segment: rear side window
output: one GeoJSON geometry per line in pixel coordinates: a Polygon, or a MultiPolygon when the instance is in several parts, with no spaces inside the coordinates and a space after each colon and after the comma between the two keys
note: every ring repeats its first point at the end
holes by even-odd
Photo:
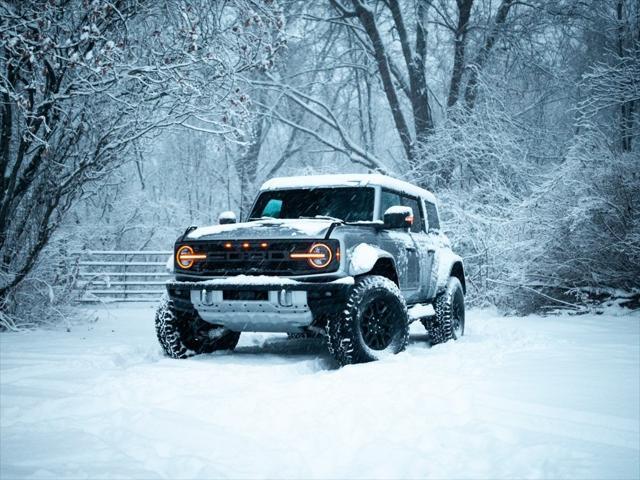
{"type": "Polygon", "coordinates": [[[432,203],[427,201],[425,203],[428,222],[430,231],[432,229],[439,230],[440,226],[438,214],[436,206],[432,203]]]}

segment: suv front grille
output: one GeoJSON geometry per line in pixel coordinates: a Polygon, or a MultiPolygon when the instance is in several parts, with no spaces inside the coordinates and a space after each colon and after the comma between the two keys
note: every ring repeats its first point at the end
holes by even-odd
{"type": "Polygon", "coordinates": [[[241,241],[215,241],[189,242],[188,245],[198,252],[207,254],[207,259],[196,263],[189,269],[178,269],[185,272],[206,276],[264,275],[290,276],[332,272],[338,269],[339,262],[335,254],[338,244],[337,241],[322,240],[322,242],[330,246],[334,253],[334,257],[332,261],[326,268],[318,269],[311,267],[308,262],[304,260],[290,259],[289,254],[293,252],[306,252],[316,242],[307,240],[293,241],[295,240],[261,241],[249,240],[241,241]],[[264,242],[267,246],[263,247],[264,242]],[[230,249],[227,245],[231,245],[230,249]]]}

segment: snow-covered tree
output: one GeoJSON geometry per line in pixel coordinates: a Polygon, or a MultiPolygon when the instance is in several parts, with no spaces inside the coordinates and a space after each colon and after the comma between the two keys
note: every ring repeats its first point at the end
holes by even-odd
{"type": "Polygon", "coordinates": [[[67,212],[90,184],[97,181],[127,160],[135,143],[171,125],[182,125],[237,139],[248,116],[249,97],[239,81],[240,75],[249,71],[269,69],[282,42],[283,17],[276,2],[269,0],[237,0],[229,2],[213,2],[206,0],[118,0],[111,2],[74,0],[0,2],[0,92],[1,98],[0,175],[0,306],[11,309],[12,292],[27,278],[67,212]]]}

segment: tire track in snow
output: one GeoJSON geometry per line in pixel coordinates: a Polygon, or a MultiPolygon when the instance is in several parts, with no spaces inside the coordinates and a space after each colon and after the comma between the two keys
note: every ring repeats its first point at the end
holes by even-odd
{"type": "Polygon", "coordinates": [[[477,418],[486,423],[559,436],[611,446],[631,449],[637,451],[636,455],[640,455],[640,428],[637,422],[633,419],[556,407],[521,401],[515,401],[500,397],[483,394],[476,394],[473,401],[484,408],[477,410],[477,418]]]}

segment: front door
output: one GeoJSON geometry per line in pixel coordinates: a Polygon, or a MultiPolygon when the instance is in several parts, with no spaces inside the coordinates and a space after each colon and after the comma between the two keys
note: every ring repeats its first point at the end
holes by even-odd
{"type": "MultiPolygon", "coordinates": [[[[389,250],[393,252],[396,263],[396,268],[398,272],[400,288],[408,303],[415,303],[420,296],[421,286],[421,263],[418,245],[417,245],[412,232],[403,230],[394,230],[383,233],[383,238],[388,239],[389,250]]],[[[382,189],[380,207],[380,215],[383,216],[385,211],[390,207],[395,206],[413,206],[406,203],[403,196],[390,190],[382,189]]]]}
{"type": "Polygon", "coordinates": [[[421,198],[403,195],[401,197],[402,205],[412,208],[413,214],[413,222],[410,229],[410,234],[414,245],[415,253],[415,277],[416,285],[415,292],[406,300],[410,303],[418,303],[426,301],[428,297],[430,275],[433,259],[433,249],[431,243],[430,238],[427,234],[425,222],[424,211],[421,198]]]}

